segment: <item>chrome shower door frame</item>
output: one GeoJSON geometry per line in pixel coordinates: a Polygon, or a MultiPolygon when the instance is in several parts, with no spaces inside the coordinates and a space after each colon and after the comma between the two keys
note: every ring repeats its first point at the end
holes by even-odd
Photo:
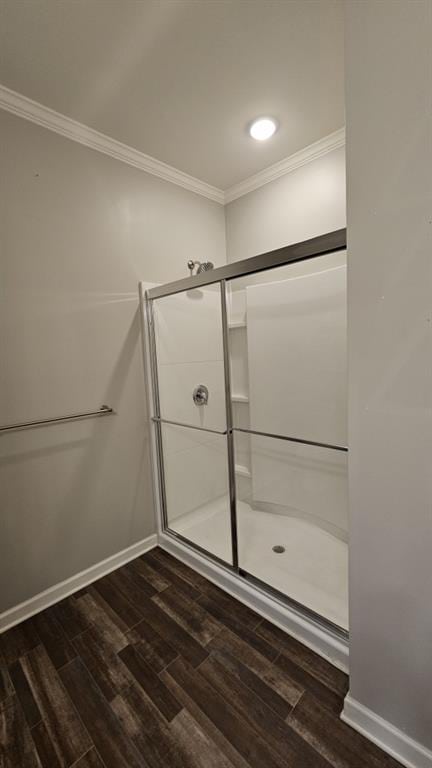
{"type": "MultiPolygon", "coordinates": [[[[234,428],[233,415],[227,307],[227,285],[231,280],[286,265],[308,260],[346,249],[346,229],[341,229],[324,235],[202,273],[144,291],[139,287],[143,313],[147,320],[144,335],[148,344],[147,359],[149,363],[152,394],[151,403],[153,412],[151,418],[154,428],[159,505],[161,512],[161,531],[172,537],[234,574],[240,579],[246,580],[271,597],[288,606],[293,610],[343,639],[347,639],[348,632],[302,604],[257,579],[239,567],[238,552],[234,442],[234,432],[258,433],[251,430],[234,428]],[[226,408],[226,429],[222,431],[199,427],[163,419],[160,407],[157,352],[153,307],[153,302],[159,298],[218,283],[220,287],[226,408]],[[166,498],[162,430],[162,423],[167,423],[219,434],[226,435],[231,528],[232,564],[226,562],[169,528],[166,498]]],[[[295,442],[318,445],[339,451],[348,452],[348,447],[315,443],[305,440],[276,435],[267,435],[295,442]]]]}

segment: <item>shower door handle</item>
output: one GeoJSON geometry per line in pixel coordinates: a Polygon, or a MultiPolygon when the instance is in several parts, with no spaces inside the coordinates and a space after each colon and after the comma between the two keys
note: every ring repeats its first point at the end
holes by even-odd
{"type": "Polygon", "coordinates": [[[194,403],[198,406],[208,405],[209,393],[208,388],[204,385],[200,383],[194,390],[192,395],[194,403]]]}

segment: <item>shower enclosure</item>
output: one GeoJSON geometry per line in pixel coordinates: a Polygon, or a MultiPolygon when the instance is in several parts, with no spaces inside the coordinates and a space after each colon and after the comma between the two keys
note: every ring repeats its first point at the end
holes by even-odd
{"type": "Polygon", "coordinates": [[[347,457],[346,408],[346,230],[339,231],[145,291],[144,305],[153,395],[153,414],[162,530],[254,586],[299,611],[301,615],[345,637],[348,629],[347,592],[347,457]]]}

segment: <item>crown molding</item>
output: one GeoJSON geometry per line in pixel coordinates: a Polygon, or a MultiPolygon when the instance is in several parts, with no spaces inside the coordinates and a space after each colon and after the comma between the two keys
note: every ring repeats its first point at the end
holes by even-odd
{"type": "Polygon", "coordinates": [[[299,151],[276,163],[231,187],[225,191],[224,200],[226,204],[261,187],[266,184],[279,178],[311,162],[328,153],[345,145],[345,127],[334,132],[299,151]]]}
{"type": "Polygon", "coordinates": [[[76,142],[114,158],[131,166],[223,205],[228,203],[261,187],[332,151],[345,145],[345,128],[342,128],[235,185],[224,191],[194,177],[102,133],[0,84],[0,108],[43,127],[76,142]]]}
{"type": "Polygon", "coordinates": [[[47,107],[27,97],[0,84],[0,108],[52,131],[69,139],[121,161],[140,170],[174,184],[223,205],[224,201],[224,192],[219,189],[133,148],[47,107]]]}

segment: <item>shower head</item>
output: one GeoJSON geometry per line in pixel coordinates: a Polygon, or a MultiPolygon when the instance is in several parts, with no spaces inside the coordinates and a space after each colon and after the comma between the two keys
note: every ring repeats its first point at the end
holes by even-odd
{"type": "Polygon", "coordinates": [[[214,266],[212,262],[203,262],[198,265],[197,270],[197,274],[198,274],[202,272],[211,270],[215,267],[214,266]]]}
{"type": "Polygon", "coordinates": [[[202,272],[210,270],[214,268],[213,262],[201,262],[190,260],[187,263],[187,264],[191,277],[194,273],[193,271],[196,266],[196,270],[195,274],[198,274],[202,272]]]}

